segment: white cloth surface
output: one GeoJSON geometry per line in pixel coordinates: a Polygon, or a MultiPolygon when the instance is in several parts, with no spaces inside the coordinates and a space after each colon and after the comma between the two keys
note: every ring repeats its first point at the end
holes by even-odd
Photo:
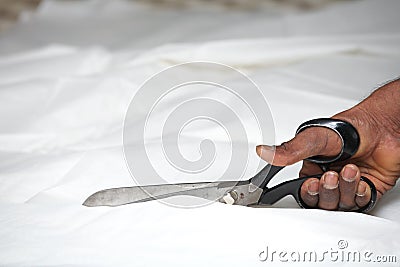
{"type": "MultiPolygon", "coordinates": [[[[229,65],[241,70],[257,84],[267,99],[274,119],[276,144],[288,140],[301,122],[313,118],[330,116],[356,104],[381,83],[399,76],[400,70],[399,1],[368,0],[337,4],[311,12],[298,12],[282,10],[234,11],[197,7],[175,10],[122,1],[44,1],[36,13],[25,15],[14,29],[0,36],[0,244],[0,266],[237,266],[288,265],[288,262],[261,262],[258,255],[267,245],[271,249],[293,251],[319,251],[337,249],[338,240],[348,241],[348,251],[370,251],[377,255],[397,255],[397,265],[400,260],[400,194],[398,185],[381,200],[371,215],[298,209],[292,200],[286,199],[273,208],[252,208],[215,203],[201,208],[184,209],[171,207],[155,201],[112,208],[88,208],[81,205],[85,198],[97,190],[134,184],[123,157],[122,138],[124,116],[132,97],[146,79],[169,66],[190,61],[211,61],[229,65]]],[[[272,184],[296,177],[300,165],[296,165],[283,171],[272,184]]],[[[250,135],[249,144],[254,146],[264,141],[256,134],[250,135]]],[[[249,152],[250,162],[259,162],[254,152],[249,152]]],[[[349,265],[345,262],[325,262],[323,264],[349,265]]],[[[382,266],[382,262],[369,262],[368,266],[382,266]]],[[[199,135],[207,135],[213,130],[206,128],[199,135]]],[[[297,262],[296,266],[310,266],[308,262],[297,262]]],[[[182,93],[182,100],[193,95],[182,93]]],[[[199,137],[194,135],[196,150],[199,137]]],[[[251,169],[246,174],[248,178],[255,170],[251,169]]]]}

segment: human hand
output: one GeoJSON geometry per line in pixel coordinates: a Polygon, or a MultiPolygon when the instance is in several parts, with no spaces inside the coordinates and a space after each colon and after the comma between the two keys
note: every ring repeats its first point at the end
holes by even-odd
{"type": "MultiPolygon", "coordinates": [[[[400,81],[396,80],[378,89],[366,99],[352,108],[331,117],[349,122],[357,129],[360,137],[360,146],[356,154],[351,158],[345,161],[333,163],[330,167],[330,171],[325,172],[320,180],[316,178],[307,179],[302,185],[300,195],[305,204],[311,207],[317,207],[328,210],[351,210],[357,207],[360,208],[368,204],[371,197],[370,187],[364,181],[360,181],[361,176],[368,178],[374,183],[378,193],[378,199],[394,186],[400,174],[400,81]]],[[[330,129],[319,127],[312,127],[304,130],[291,140],[275,147],[263,145],[257,146],[257,154],[266,161],[278,166],[287,166],[303,160],[303,165],[300,171],[300,177],[308,176],[321,173],[320,167],[316,164],[303,159],[318,155],[327,156],[334,156],[340,153],[341,147],[341,141],[338,135],[330,129]]]]}

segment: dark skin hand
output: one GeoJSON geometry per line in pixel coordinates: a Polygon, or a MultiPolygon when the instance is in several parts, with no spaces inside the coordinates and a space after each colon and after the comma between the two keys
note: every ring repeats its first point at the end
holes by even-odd
{"type": "MultiPolygon", "coordinates": [[[[359,179],[362,175],[373,182],[378,192],[378,199],[395,185],[396,181],[400,176],[400,80],[396,80],[385,85],[377,90],[366,99],[350,109],[335,115],[331,118],[343,120],[352,124],[357,130],[360,136],[360,146],[356,154],[348,160],[330,165],[330,171],[324,173],[321,179],[311,178],[305,181],[301,188],[301,198],[308,206],[329,210],[350,210],[368,205],[371,195],[370,187],[359,179]]],[[[332,130],[320,127],[313,127],[305,130],[289,141],[279,146],[269,146],[263,145],[257,146],[257,154],[266,161],[278,166],[287,166],[315,155],[334,156],[340,153],[341,143],[339,136],[332,130]]],[[[300,177],[321,173],[319,166],[308,161],[303,161],[303,165],[300,171],[300,177]]]]}

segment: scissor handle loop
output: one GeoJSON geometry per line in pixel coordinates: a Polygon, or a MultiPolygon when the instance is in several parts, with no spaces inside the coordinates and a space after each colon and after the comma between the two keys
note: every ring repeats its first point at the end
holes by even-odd
{"type": "MultiPolygon", "coordinates": [[[[370,200],[367,205],[366,205],[362,207],[351,211],[356,212],[360,212],[366,213],[373,209],[375,207],[377,200],[377,191],[375,186],[372,182],[372,181],[367,178],[363,176],[359,180],[366,182],[370,188],[371,192],[371,196],[370,200]]],[[[293,195],[293,196],[297,202],[300,207],[308,209],[312,209],[314,207],[311,207],[304,203],[300,196],[301,185],[298,189],[297,193],[293,195]]],[[[305,177],[301,178],[301,179],[303,183],[306,179],[311,178],[311,176],[309,177],[305,177]]],[[[312,177],[315,178],[320,178],[318,177],[312,177]]],[[[322,175],[317,175],[320,176],[322,175]]]]}
{"type": "Polygon", "coordinates": [[[316,156],[308,158],[307,160],[319,164],[327,164],[348,159],[356,153],[358,149],[360,144],[360,140],[359,135],[357,131],[354,126],[347,122],[342,120],[327,118],[320,118],[307,121],[301,124],[296,131],[296,135],[308,128],[313,127],[323,127],[328,128],[332,130],[337,133],[341,140],[341,150],[339,154],[333,157],[316,156]]]}

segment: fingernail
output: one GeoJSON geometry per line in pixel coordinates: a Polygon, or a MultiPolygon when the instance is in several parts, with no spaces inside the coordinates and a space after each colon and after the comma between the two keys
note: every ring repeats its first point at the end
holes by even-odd
{"type": "Polygon", "coordinates": [[[365,184],[361,183],[358,186],[358,188],[356,194],[357,196],[362,197],[366,195],[367,190],[367,186],[365,184]]]}
{"type": "Polygon", "coordinates": [[[347,181],[348,182],[352,182],[356,179],[357,173],[358,172],[356,168],[351,165],[348,165],[347,167],[346,165],[342,172],[342,176],[343,180],[347,181]]]}
{"type": "Polygon", "coordinates": [[[338,175],[334,172],[328,171],[323,175],[321,179],[324,181],[323,186],[325,189],[329,189],[330,190],[334,189],[338,187],[338,175]]]}
{"type": "Polygon", "coordinates": [[[259,144],[256,148],[256,151],[259,157],[260,157],[266,161],[268,162],[272,162],[274,156],[275,148],[274,146],[260,145],[259,144]]]}
{"type": "Polygon", "coordinates": [[[320,194],[319,193],[319,182],[315,180],[312,181],[312,182],[308,184],[307,189],[308,194],[312,196],[320,194]]]}

